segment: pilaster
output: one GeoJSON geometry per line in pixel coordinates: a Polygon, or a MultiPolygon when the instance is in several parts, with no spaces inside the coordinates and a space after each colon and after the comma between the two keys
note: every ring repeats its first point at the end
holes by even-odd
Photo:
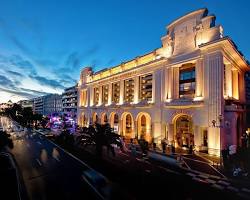
{"type": "Polygon", "coordinates": [[[124,80],[121,80],[120,83],[120,104],[123,104],[124,102],[124,80]]]}
{"type": "Polygon", "coordinates": [[[135,76],[134,79],[134,102],[136,105],[139,101],[140,103],[140,97],[139,99],[140,93],[140,89],[139,76],[135,76]]]}
{"type": "Polygon", "coordinates": [[[199,98],[203,97],[203,96],[204,81],[202,80],[204,80],[203,73],[204,69],[203,71],[203,59],[198,59],[196,63],[195,74],[196,72],[196,84],[195,97],[199,97],[199,98]]]}

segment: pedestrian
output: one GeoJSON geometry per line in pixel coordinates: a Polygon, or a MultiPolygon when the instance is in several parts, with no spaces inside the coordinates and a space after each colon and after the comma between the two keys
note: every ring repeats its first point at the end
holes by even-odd
{"type": "Polygon", "coordinates": [[[194,145],[190,144],[189,149],[189,154],[193,154],[193,146],[194,145]]]}
{"type": "Polygon", "coordinates": [[[156,143],[154,141],[153,146],[153,150],[156,151],[156,143]]]}
{"type": "Polygon", "coordinates": [[[175,154],[175,147],[172,143],[171,148],[172,155],[173,154],[175,154]]]}
{"type": "Polygon", "coordinates": [[[166,151],[166,143],[164,139],[161,141],[162,147],[162,153],[165,153],[166,151]]]}
{"type": "Polygon", "coordinates": [[[136,157],[136,147],[132,142],[131,147],[131,153],[132,157],[136,157]]]}

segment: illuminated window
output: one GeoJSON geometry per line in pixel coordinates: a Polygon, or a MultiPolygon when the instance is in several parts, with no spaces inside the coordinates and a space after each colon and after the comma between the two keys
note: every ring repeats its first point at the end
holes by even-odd
{"type": "Polygon", "coordinates": [[[185,64],[187,65],[183,65],[180,69],[179,78],[179,97],[182,98],[193,98],[195,94],[195,89],[196,85],[195,80],[195,65],[191,64],[185,64]]]}
{"type": "Polygon", "coordinates": [[[106,85],[102,86],[102,101],[104,104],[108,104],[108,97],[109,89],[109,85],[106,85]]]}
{"type": "Polygon", "coordinates": [[[125,86],[124,90],[125,96],[124,94],[125,98],[125,102],[133,102],[134,100],[134,79],[127,79],[129,80],[125,80],[124,88],[125,86]]]}
{"type": "Polygon", "coordinates": [[[146,74],[148,75],[141,76],[140,79],[140,99],[143,100],[151,101],[152,99],[152,78],[153,78],[152,74],[146,74]]]}
{"type": "Polygon", "coordinates": [[[94,89],[94,105],[97,105],[99,102],[99,88],[97,87],[95,88],[94,89]]]}
{"type": "Polygon", "coordinates": [[[117,103],[119,103],[120,97],[120,82],[115,82],[117,83],[113,83],[112,86],[112,102],[117,103]]]}

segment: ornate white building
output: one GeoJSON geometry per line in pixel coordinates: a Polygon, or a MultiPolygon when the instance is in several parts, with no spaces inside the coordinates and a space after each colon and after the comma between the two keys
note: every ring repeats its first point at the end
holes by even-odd
{"type": "Polygon", "coordinates": [[[195,145],[196,150],[204,150],[210,154],[219,155],[220,150],[230,145],[240,145],[240,137],[244,130],[244,112],[245,94],[244,75],[249,69],[247,62],[229,37],[223,36],[223,28],[219,25],[215,25],[215,16],[209,15],[207,9],[201,9],[190,13],[176,20],[167,26],[167,34],[161,38],[163,46],[147,54],[113,67],[94,73],[88,66],[82,70],[78,86],[78,122],[82,127],[95,122],[104,123],[109,122],[114,129],[121,135],[131,138],[145,137],[149,141],[159,143],[164,138],[177,147],[195,145]]]}

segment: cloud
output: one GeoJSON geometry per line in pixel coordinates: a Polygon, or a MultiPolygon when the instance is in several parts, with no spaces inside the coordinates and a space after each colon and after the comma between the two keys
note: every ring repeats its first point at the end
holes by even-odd
{"type": "Polygon", "coordinates": [[[9,74],[14,76],[18,78],[23,78],[24,76],[24,75],[18,72],[13,71],[9,70],[5,71],[8,73],[9,73],[9,74]]]}
{"type": "Polygon", "coordinates": [[[16,87],[12,80],[11,80],[3,75],[0,75],[0,86],[7,88],[15,89],[16,87]]]}
{"type": "Polygon", "coordinates": [[[51,93],[43,92],[39,91],[25,88],[20,88],[21,91],[24,92],[37,96],[41,96],[46,95],[51,93]]]}
{"type": "Polygon", "coordinates": [[[94,59],[92,59],[90,65],[95,71],[96,69],[96,68],[101,62],[101,60],[96,58],[94,59]]]}
{"type": "Polygon", "coordinates": [[[10,40],[22,51],[26,54],[28,55],[32,54],[32,52],[29,48],[29,47],[25,45],[27,44],[22,43],[17,37],[13,35],[9,35],[10,40]]]}
{"type": "Polygon", "coordinates": [[[69,54],[66,60],[65,65],[69,67],[71,69],[75,69],[73,68],[79,67],[81,58],[80,57],[79,53],[77,52],[73,52],[69,54]]]}
{"type": "Polygon", "coordinates": [[[72,52],[67,56],[64,65],[65,63],[65,67],[63,68],[67,68],[69,70],[79,70],[80,67],[81,69],[81,62],[85,59],[91,58],[92,57],[99,51],[100,47],[100,45],[95,45],[89,48],[85,51],[81,53],[82,52],[75,52],[77,51],[72,52]]]}
{"type": "Polygon", "coordinates": [[[40,65],[44,67],[52,67],[58,65],[58,62],[57,62],[53,60],[48,59],[44,59],[38,58],[40,59],[34,59],[35,62],[40,65]]]}
{"type": "Polygon", "coordinates": [[[21,69],[26,70],[34,70],[34,66],[32,65],[30,61],[24,59],[19,55],[15,55],[17,54],[13,55],[9,58],[9,62],[13,65],[17,66],[21,69]]]}
{"type": "Polygon", "coordinates": [[[40,76],[32,74],[29,75],[30,78],[35,80],[40,84],[44,86],[48,86],[52,88],[60,89],[64,89],[65,87],[62,85],[56,80],[47,79],[47,78],[40,76]]]}
{"type": "Polygon", "coordinates": [[[8,93],[11,94],[24,98],[29,99],[36,97],[38,95],[36,95],[29,93],[28,93],[24,91],[17,90],[7,89],[0,86],[0,90],[8,93]]]}

